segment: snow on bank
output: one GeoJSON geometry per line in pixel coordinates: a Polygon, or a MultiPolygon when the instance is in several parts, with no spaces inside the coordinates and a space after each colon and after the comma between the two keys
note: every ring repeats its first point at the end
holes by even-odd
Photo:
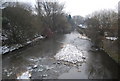
{"type": "Polygon", "coordinates": [[[60,60],[69,62],[73,63],[82,62],[83,61],[82,56],[83,58],[83,55],[81,51],[71,44],[67,44],[65,45],[64,45],[62,49],[54,56],[57,60],[60,60]]]}
{"type": "Polygon", "coordinates": [[[8,39],[6,35],[6,37],[1,35],[1,32],[0,34],[0,40],[2,41],[3,40],[7,40],[8,39]]]}
{"type": "Polygon", "coordinates": [[[88,27],[86,26],[81,24],[77,26],[79,26],[79,27],[84,29],[88,27]]]}
{"type": "Polygon", "coordinates": [[[78,37],[82,39],[89,40],[91,40],[86,36],[84,35],[86,34],[81,35],[81,33],[78,37]]]}
{"type": "Polygon", "coordinates": [[[25,43],[29,44],[36,41],[40,39],[44,39],[46,37],[44,37],[40,35],[40,36],[36,38],[31,41],[28,41],[25,43]]]}
{"type": "Polygon", "coordinates": [[[106,37],[106,39],[114,41],[118,39],[117,37],[106,37]]]}
{"type": "Polygon", "coordinates": [[[31,41],[27,41],[24,45],[20,44],[17,44],[13,46],[8,47],[10,46],[0,46],[0,54],[5,54],[5,53],[13,51],[20,48],[20,47],[24,47],[24,46],[36,41],[40,39],[43,39],[44,37],[40,35],[40,36],[36,38],[31,41]]]}
{"type": "Polygon", "coordinates": [[[0,49],[0,54],[3,54],[8,52],[13,51],[20,48],[20,47],[24,47],[22,46],[24,45],[18,44],[15,45],[10,47],[6,46],[1,46],[0,49]]]}
{"type": "Polygon", "coordinates": [[[0,54],[5,54],[3,53],[9,52],[9,50],[7,46],[0,46],[0,54]]]}

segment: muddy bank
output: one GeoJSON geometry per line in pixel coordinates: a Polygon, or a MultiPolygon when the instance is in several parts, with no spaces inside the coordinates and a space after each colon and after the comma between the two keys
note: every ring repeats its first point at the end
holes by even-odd
{"type": "Polygon", "coordinates": [[[116,64],[117,62],[120,66],[120,58],[118,48],[118,42],[117,41],[113,41],[105,39],[103,41],[103,48],[106,53],[114,60],[116,61],[116,64]]]}
{"type": "MultiPolygon", "coordinates": [[[[94,37],[92,42],[94,43],[95,41],[97,45],[95,45],[92,46],[94,47],[97,49],[101,50],[105,52],[107,53],[105,54],[108,54],[110,58],[111,58],[117,63],[120,65],[120,55],[118,54],[120,54],[118,50],[118,40],[114,40],[106,39],[107,38],[103,36],[95,39],[94,37]],[[97,46],[97,48],[96,47],[97,46]]],[[[78,28],[77,31],[82,34],[85,34],[87,37],[87,32],[90,31],[86,29],[82,29],[78,28]]],[[[89,35],[88,34],[88,36],[89,36],[89,35]]]]}

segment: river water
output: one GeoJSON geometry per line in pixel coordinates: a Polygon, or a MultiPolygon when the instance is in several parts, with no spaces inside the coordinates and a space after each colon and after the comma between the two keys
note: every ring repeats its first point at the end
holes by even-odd
{"type": "Polygon", "coordinates": [[[5,79],[30,79],[28,78],[35,79],[117,79],[118,77],[118,66],[105,52],[96,50],[95,48],[91,48],[92,44],[89,38],[85,37],[78,33],[78,32],[75,31],[68,34],[61,35],[57,35],[53,38],[48,39],[44,39],[37,42],[29,47],[10,53],[3,55],[2,56],[2,78],[5,79]]]}

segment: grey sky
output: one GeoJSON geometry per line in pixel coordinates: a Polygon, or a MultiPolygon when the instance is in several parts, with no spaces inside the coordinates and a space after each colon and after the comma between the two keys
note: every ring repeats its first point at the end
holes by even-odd
{"type": "MultiPolygon", "coordinates": [[[[85,16],[95,11],[97,11],[103,9],[117,9],[117,5],[120,0],[56,0],[60,2],[60,3],[64,3],[65,4],[65,8],[64,11],[72,15],[73,16],[74,15],[78,15],[85,16]]],[[[31,4],[35,4],[35,1],[37,0],[13,0],[16,1],[25,1],[23,2],[28,1],[26,2],[31,2],[31,4]]],[[[10,1],[12,0],[8,0],[10,1]]],[[[48,0],[50,1],[52,1],[50,0],[48,0]]],[[[52,0],[53,1],[55,0],[52,0]]]]}
{"type": "Polygon", "coordinates": [[[64,2],[66,6],[65,7],[65,11],[69,13],[71,13],[71,15],[79,15],[84,16],[98,10],[105,9],[117,9],[117,5],[120,0],[59,0],[60,2],[64,2]]]}

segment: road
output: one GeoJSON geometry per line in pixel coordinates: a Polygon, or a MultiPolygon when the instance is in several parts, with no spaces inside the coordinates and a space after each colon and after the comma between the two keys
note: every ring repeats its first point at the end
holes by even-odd
{"type": "Polygon", "coordinates": [[[53,38],[47,39],[42,40],[38,42],[34,45],[30,45],[32,46],[24,49],[25,50],[16,51],[12,53],[7,54],[2,56],[3,57],[2,64],[3,69],[1,70],[3,71],[2,76],[3,79],[29,79],[27,78],[36,79],[114,79],[118,78],[118,69],[117,65],[105,52],[96,50],[95,48],[92,48],[92,44],[90,40],[90,39],[81,35],[76,31],[75,31],[68,34],[62,35],[57,35],[53,38]]]}

